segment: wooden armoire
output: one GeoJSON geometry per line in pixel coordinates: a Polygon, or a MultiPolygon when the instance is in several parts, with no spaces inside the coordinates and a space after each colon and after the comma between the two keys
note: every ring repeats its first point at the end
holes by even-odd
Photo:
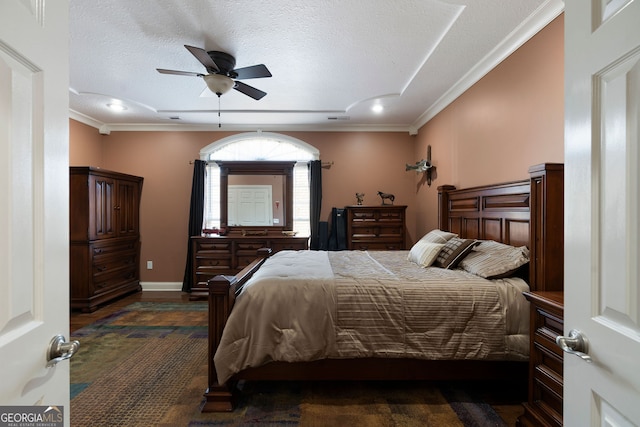
{"type": "Polygon", "coordinates": [[[140,250],[139,210],[143,178],[93,167],[70,167],[70,309],[79,309],[86,312],[94,311],[98,306],[120,296],[141,290],[139,275],[140,250]]]}

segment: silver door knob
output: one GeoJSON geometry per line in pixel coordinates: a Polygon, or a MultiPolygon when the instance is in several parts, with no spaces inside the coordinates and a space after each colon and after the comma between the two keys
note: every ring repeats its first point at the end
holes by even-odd
{"type": "Polygon", "coordinates": [[[585,336],[579,331],[574,329],[569,332],[569,337],[561,336],[556,337],[556,343],[564,352],[575,355],[588,362],[592,362],[591,357],[587,354],[588,350],[588,342],[585,336]]]}
{"type": "Polygon", "coordinates": [[[75,340],[67,343],[63,335],[55,335],[51,341],[48,348],[47,357],[48,362],[46,366],[51,367],[55,366],[57,363],[70,358],[76,353],[80,345],[79,341],[75,340]]]}

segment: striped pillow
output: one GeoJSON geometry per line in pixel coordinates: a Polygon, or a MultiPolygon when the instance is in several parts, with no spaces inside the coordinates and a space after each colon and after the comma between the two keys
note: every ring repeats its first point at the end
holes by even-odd
{"type": "Polygon", "coordinates": [[[470,273],[489,279],[494,279],[508,277],[512,275],[521,267],[529,262],[529,250],[524,246],[520,247],[516,247],[490,240],[481,241],[479,245],[460,262],[459,267],[470,273]]]}
{"type": "Polygon", "coordinates": [[[455,237],[453,237],[445,244],[435,260],[434,265],[441,268],[452,269],[456,267],[473,248],[476,245],[477,241],[473,239],[462,239],[455,237]]]}
{"type": "Polygon", "coordinates": [[[444,244],[448,242],[451,238],[459,236],[457,234],[437,229],[434,229],[421,238],[420,241],[424,241],[434,243],[440,243],[444,244]]]}
{"type": "Polygon", "coordinates": [[[408,260],[417,264],[423,267],[429,267],[435,260],[444,245],[443,243],[433,243],[420,240],[411,249],[408,255],[408,260]]]}

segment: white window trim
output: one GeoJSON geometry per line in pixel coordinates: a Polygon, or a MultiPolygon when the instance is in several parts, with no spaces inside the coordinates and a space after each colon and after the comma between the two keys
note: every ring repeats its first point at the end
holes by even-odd
{"type": "MultiPolygon", "coordinates": [[[[257,131],[258,132],[248,132],[229,136],[214,142],[206,146],[200,150],[200,159],[209,162],[212,153],[217,151],[223,148],[227,145],[237,143],[245,140],[256,139],[270,139],[289,143],[310,154],[313,160],[320,160],[320,155],[319,150],[311,145],[303,141],[293,137],[277,133],[257,131]]],[[[294,203],[294,230],[300,232],[304,235],[309,235],[310,217],[304,221],[300,221],[296,216],[297,209],[295,209],[296,205],[294,203]]],[[[204,217],[205,227],[217,224],[215,217],[209,218],[204,217]],[[211,224],[209,220],[213,221],[211,224]]],[[[308,160],[303,161],[298,161],[294,170],[294,180],[298,166],[306,165],[308,160]]]]}
{"type": "Polygon", "coordinates": [[[256,132],[247,132],[229,136],[214,142],[204,147],[200,151],[200,160],[208,161],[211,153],[220,149],[226,145],[245,140],[259,138],[272,139],[286,141],[306,151],[310,152],[314,160],[320,160],[320,153],[318,149],[311,145],[301,140],[284,134],[258,131],[256,132]]]}

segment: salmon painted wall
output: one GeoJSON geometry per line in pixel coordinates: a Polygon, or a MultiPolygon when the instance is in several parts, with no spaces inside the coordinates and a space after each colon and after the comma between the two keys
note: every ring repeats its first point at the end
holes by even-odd
{"type": "MultiPolygon", "coordinates": [[[[101,138],[101,156],[89,156],[82,153],[89,150],[85,145],[93,145],[93,139],[87,135],[85,126],[72,120],[70,129],[72,158],[71,165],[76,166],[95,161],[93,166],[144,177],[141,205],[141,282],[182,282],[186,258],[189,205],[193,167],[189,162],[198,158],[200,150],[209,144],[232,134],[228,132],[123,132],[112,131],[110,135],[99,135],[95,128],[93,138],[101,138]],[[146,270],[146,260],[153,260],[154,270],[146,270]]],[[[365,204],[380,204],[377,190],[396,194],[395,204],[408,204],[407,215],[409,241],[415,236],[415,196],[410,190],[412,177],[404,171],[404,164],[413,160],[414,138],[407,133],[355,132],[290,132],[286,135],[305,141],[320,150],[322,160],[335,162],[331,167],[322,170],[323,184],[323,205],[321,220],[328,220],[333,207],[342,207],[356,202],[355,192],[365,192],[365,204]]]]}
{"type": "Polygon", "coordinates": [[[432,160],[437,169],[437,177],[430,188],[415,177],[414,192],[417,197],[416,212],[417,216],[416,231],[419,237],[437,226],[437,186],[451,184],[459,188],[519,180],[528,178],[528,167],[539,163],[564,161],[564,21],[562,14],[420,129],[416,139],[417,157],[425,158],[428,144],[432,146],[432,160]]]}
{"type": "Polygon", "coordinates": [[[96,128],[73,120],[69,120],[70,134],[70,166],[95,166],[100,167],[103,162],[102,157],[103,139],[105,136],[100,134],[96,128]]]}
{"type": "MultiPolygon", "coordinates": [[[[324,162],[334,162],[331,167],[323,170],[323,205],[321,220],[328,220],[332,208],[356,203],[355,192],[364,192],[364,204],[381,204],[376,191],[395,193],[395,204],[407,206],[408,240],[410,244],[437,225],[437,187],[448,183],[461,187],[526,179],[529,166],[541,162],[563,162],[563,16],[555,20],[419,130],[418,136],[389,132],[284,132],[317,148],[324,162]],[[432,159],[437,168],[433,184],[428,188],[423,175],[405,171],[404,165],[425,158],[428,144],[432,145],[432,159]]],[[[90,165],[144,177],[141,211],[142,252],[141,257],[141,282],[182,282],[186,257],[189,202],[193,167],[189,162],[199,157],[199,149],[234,133],[230,132],[113,132],[109,135],[99,135],[98,129],[70,120],[70,162],[71,166],[90,165]],[[146,260],[154,260],[154,270],[146,270],[146,260]]]]}

